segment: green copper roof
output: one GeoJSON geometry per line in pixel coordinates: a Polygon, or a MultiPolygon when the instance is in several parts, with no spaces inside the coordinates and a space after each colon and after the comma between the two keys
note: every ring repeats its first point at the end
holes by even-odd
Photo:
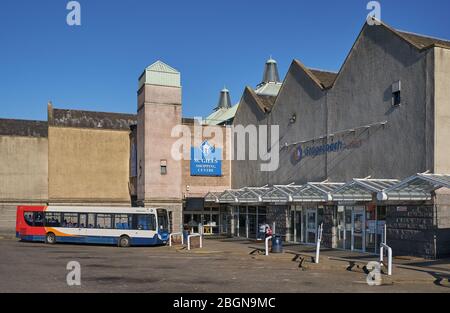
{"type": "Polygon", "coordinates": [[[140,76],[138,89],[142,88],[143,85],[148,84],[166,86],[177,87],[181,87],[181,75],[179,71],[161,61],[156,61],[145,69],[144,73],[140,76]]]}
{"type": "Polygon", "coordinates": [[[218,125],[228,121],[231,119],[233,119],[240,104],[236,104],[236,105],[230,108],[222,108],[218,109],[211,114],[207,117],[205,119],[205,124],[210,125],[218,125]]]}

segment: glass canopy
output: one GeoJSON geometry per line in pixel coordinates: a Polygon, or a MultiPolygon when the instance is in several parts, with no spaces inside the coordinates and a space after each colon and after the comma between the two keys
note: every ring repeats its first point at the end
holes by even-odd
{"type": "Polygon", "coordinates": [[[383,201],[389,200],[394,201],[404,201],[408,200],[419,201],[426,201],[432,199],[432,192],[441,188],[450,188],[450,175],[428,174],[417,174],[379,193],[378,194],[378,200],[383,201]]]}
{"type": "Polygon", "coordinates": [[[341,187],[332,193],[332,197],[334,201],[372,201],[375,194],[393,186],[399,182],[398,180],[385,180],[363,179],[354,179],[353,181],[341,187]]]}

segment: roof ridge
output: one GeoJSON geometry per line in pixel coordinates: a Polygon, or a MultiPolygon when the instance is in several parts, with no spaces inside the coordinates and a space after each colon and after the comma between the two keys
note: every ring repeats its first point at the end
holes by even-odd
{"type": "Polygon", "coordinates": [[[338,74],[338,71],[334,71],[321,69],[312,67],[307,67],[309,70],[314,71],[318,71],[326,73],[338,74]]]}
{"type": "Polygon", "coordinates": [[[395,29],[396,31],[400,33],[412,35],[426,38],[433,39],[441,41],[448,42],[450,43],[450,39],[445,39],[440,37],[434,36],[418,33],[397,29],[395,29]]]}
{"type": "Polygon", "coordinates": [[[81,112],[92,113],[107,114],[126,115],[137,116],[137,114],[131,113],[115,112],[97,111],[89,110],[75,109],[57,108],[53,108],[54,111],[66,111],[81,112]]]}

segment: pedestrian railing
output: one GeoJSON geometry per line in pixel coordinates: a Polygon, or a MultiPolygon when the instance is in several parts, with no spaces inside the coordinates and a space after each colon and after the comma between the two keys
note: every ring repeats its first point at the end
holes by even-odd
{"type": "Polygon", "coordinates": [[[265,255],[268,256],[269,254],[269,240],[273,239],[272,238],[272,236],[270,236],[266,238],[265,241],[265,255]]]}
{"type": "Polygon", "coordinates": [[[179,232],[177,233],[171,233],[169,236],[169,246],[171,247],[173,243],[173,239],[171,239],[175,236],[180,236],[181,238],[181,244],[184,245],[184,238],[183,233],[179,232]]]}
{"type": "Polygon", "coordinates": [[[317,233],[316,251],[315,262],[317,264],[319,264],[320,250],[322,240],[323,230],[323,222],[319,227],[317,233]]]}
{"type": "Polygon", "coordinates": [[[200,243],[200,248],[204,247],[203,246],[203,242],[202,235],[197,233],[198,234],[194,234],[188,235],[187,242],[188,246],[188,250],[191,250],[191,239],[195,237],[199,237],[200,243]]]}

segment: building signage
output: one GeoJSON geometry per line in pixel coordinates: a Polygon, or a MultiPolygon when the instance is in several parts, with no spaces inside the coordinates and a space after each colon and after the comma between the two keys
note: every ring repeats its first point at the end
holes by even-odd
{"type": "Polygon", "coordinates": [[[295,153],[295,158],[298,162],[307,157],[315,157],[333,152],[337,152],[345,150],[360,148],[363,142],[361,139],[356,139],[351,141],[347,142],[340,140],[336,142],[332,143],[325,144],[313,146],[311,146],[304,148],[301,145],[296,148],[295,153]]]}
{"type": "Polygon", "coordinates": [[[199,147],[191,147],[191,153],[190,170],[191,176],[222,176],[222,149],[217,148],[211,145],[208,141],[204,141],[199,147]]]}

